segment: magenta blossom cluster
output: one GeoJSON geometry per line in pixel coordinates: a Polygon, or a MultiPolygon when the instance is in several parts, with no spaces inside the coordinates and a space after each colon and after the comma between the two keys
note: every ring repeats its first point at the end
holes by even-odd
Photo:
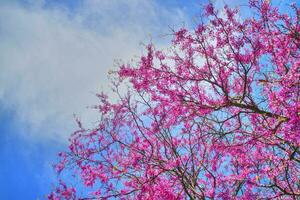
{"type": "Polygon", "coordinates": [[[238,14],[238,10],[225,6],[223,10],[217,11],[211,3],[206,7],[202,22],[193,30],[182,28],[174,33],[174,37],[169,49],[164,51],[156,50],[152,43],[146,47],[147,52],[136,64],[123,64],[115,75],[113,91],[120,97],[116,104],[103,93],[99,94],[100,104],[94,107],[100,111],[99,123],[92,129],[85,129],[78,120],[79,128],[71,137],[69,151],[61,154],[61,162],[55,166],[60,173],[66,172],[75,176],[78,182],[68,187],[63,183],[49,195],[49,200],[62,199],[147,199],[151,200],[176,199],[300,199],[300,38],[300,9],[295,5],[289,6],[293,13],[281,13],[267,1],[254,1],[249,2],[249,8],[254,14],[252,18],[242,19],[238,14]],[[79,183],[81,192],[75,192],[79,183]],[[126,93],[120,88],[127,88],[126,93]]]}

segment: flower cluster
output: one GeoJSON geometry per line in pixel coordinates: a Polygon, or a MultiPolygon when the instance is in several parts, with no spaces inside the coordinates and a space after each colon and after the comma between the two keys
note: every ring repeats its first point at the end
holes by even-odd
{"type": "MultiPolygon", "coordinates": [[[[202,23],[193,31],[183,28],[174,33],[171,50],[167,52],[156,50],[152,44],[147,46],[147,52],[136,65],[122,65],[117,74],[119,80],[114,89],[120,100],[116,103],[111,103],[105,94],[99,95],[100,105],[94,107],[102,113],[99,122],[94,129],[86,129],[80,124],[79,130],[71,136],[69,152],[62,155],[62,160],[57,166],[57,171],[71,171],[82,180],[82,185],[95,191],[81,199],[246,199],[300,199],[300,23],[299,10],[294,4],[290,8],[296,12],[291,16],[281,13],[267,1],[250,1],[250,8],[256,13],[255,17],[242,20],[238,17],[238,10],[226,6],[221,14],[210,3],[205,10],[206,23],[202,23]],[[120,93],[119,86],[129,84],[127,93],[120,93]]],[[[76,199],[75,189],[62,185],[49,196],[49,199],[76,199]]]]}

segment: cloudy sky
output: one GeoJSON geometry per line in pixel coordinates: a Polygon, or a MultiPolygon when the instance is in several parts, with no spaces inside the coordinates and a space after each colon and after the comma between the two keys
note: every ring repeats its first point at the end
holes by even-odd
{"type": "MultiPolygon", "coordinates": [[[[116,60],[127,62],[135,58],[143,52],[143,44],[152,41],[158,46],[164,48],[171,39],[167,36],[171,27],[176,29],[181,26],[193,27],[202,7],[207,1],[201,0],[59,0],[0,0],[0,188],[0,199],[44,199],[46,194],[50,191],[56,177],[52,170],[51,164],[55,162],[57,152],[66,149],[68,135],[75,129],[73,114],[75,114],[86,123],[94,124],[98,114],[86,107],[98,103],[94,93],[102,91],[109,91],[107,72],[115,67],[116,60]]],[[[244,1],[232,0],[226,2],[232,5],[242,5],[244,1]]],[[[219,7],[225,1],[215,1],[219,7]]]]}

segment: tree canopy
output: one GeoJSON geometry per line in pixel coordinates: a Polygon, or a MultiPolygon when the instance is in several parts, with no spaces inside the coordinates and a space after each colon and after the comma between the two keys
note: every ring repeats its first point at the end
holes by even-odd
{"type": "Polygon", "coordinates": [[[174,31],[174,37],[167,51],[157,50],[153,44],[147,45],[145,55],[141,56],[139,62],[132,64],[122,64],[115,75],[113,92],[119,97],[117,102],[111,101],[105,93],[99,93],[99,105],[95,106],[99,113],[99,121],[95,127],[86,129],[78,119],[78,130],[71,135],[69,151],[60,153],[60,161],[55,167],[58,172],[71,174],[77,178],[77,184],[62,180],[48,197],[50,200],[63,199],[220,199],[300,199],[300,61],[300,9],[294,4],[290,5],[291,13],[281,13],[267,1],[251,0],[248,7],[256,14],[245,19],[240,17],[238,9],[227,7],[217,11],[211,3],[205,7],[203,16],[195,30],[184,28],[174,31]]]}

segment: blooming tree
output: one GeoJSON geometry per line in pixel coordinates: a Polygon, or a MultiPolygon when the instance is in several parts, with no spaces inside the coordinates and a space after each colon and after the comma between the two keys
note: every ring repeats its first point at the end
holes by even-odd
{"type": "Polygon", "coordinates": [[[71,173],[77,178],[76,184],[61,181],[56,189],[47,197],[52,200],[59,199],[277,199],[300,199],[300,41],[300,9],[294,4],[290,7],[293,12],[285,14],[280,12],[268,2],[251,0],[248,7],[256,14],[251,18],[242,20],[238,15],[238,10],[225,6],[222,11],[216,10],[212,4],[206,5],[204,18],[193,31],[182,28],[174,33],[171,47],[166,51],[156,50],[152,44],[146,47],[147,52],[137,64],[123,64],[116,73],[113,91],[119,96],[119,101],[114,103],[103,93],[99,94],[100,104],[94,107],[101,112],[99,123],[92,129],[87,129],[78,121],[79,129],[70,138],[69,152],[60,153],[61,160],[56,166],[57,171],[71,173]],[[127,89],[126,93],[120,91],[125,84],[127,89]]]}

